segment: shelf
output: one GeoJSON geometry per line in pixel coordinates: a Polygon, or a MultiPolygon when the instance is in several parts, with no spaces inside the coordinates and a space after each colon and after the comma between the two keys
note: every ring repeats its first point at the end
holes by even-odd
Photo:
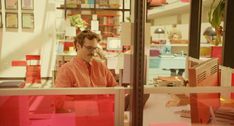
{"type": "Polygon", "coordinates": [[[98,17],[112,17],[119,16],[121,15],[115,14],[97,14],[98,17]]]}
{"type": "Polygon", "coordinates": [[[108,24],[99,24],[100,27],[104,26],[108,27],[112,27],[119,26],[121,25],[108,24]]]}
{"type": "MultiPolygon", "coordinates": [[[[182,14],[186,12],[189,12],[190,10],[190,6],[191,2],[182,2],[179,0],[171,0],[167,2],[169,3],[168,4],[157,7],[155,7],[151,9],[148,10],[148,19],[154,19],[159,17],[160,16],[169,16],[173,15],[173,16],[177,14],[182,14]]],[[[202,2],[202,6],[205,8],[209,8],[212,2],[212,0],[203,0],[202,2]]]]}
{"type": "Polygon", "coordinates": [[[56,40],[59,42],[64,42],[73,43],[75,41],[73,40],[56,40]]]}
{"type": "Polygon", "coordinates": [[[61,9],[72,10],[76,10],[85,11],[83,10],[92,11],[130,11],[130,9],[119,9],[115,8],[117,9],[113,8],[69,8],[61,7],[57,7],[57,9],[61,9]]]}
{"type": "Polygon", "coordinates": [[[57,56],[76,56],[78,54],[74,53],[58,53],[57,56]]]}
{"type": "Polygon", "coordinates": [[[153,8],[153,9],[148,10],[148,17],[149,19],[153,19],[159,16],[171,15],[180,14],[182,12],[189,11],[190,5],[190,3],[184,3],[182,2],[178,1],[176,2],[162,6],[153,8]]]}
{"type": "MultiPolygon", "coordinates": [[[[119,14],[95,14],[99,17],[112,17],[121,16],[119,14]]],[[[82,14],[82,16],[92,16],[92,14],[82,14]]]]}
{"type": "MultiPolygon", "coordinates": [[[[169,45],[174,47],[177,46],[188,46],[188,44],[169,44],[169,45]]],[[[211,47],[215,45],[211,44],[200,44],[202,48],[203,47],[211,47]]],[[[166,44],[155,44],[150,47],[164,46],[166,44]]],[[[221,46],[223,45],[218,45],[221,46]]]]}

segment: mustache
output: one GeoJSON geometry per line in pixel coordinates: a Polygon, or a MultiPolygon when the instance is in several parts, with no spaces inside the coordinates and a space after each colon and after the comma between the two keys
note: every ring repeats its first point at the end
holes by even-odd
{"type": "Polygon", "coordinates": [[[95,56],[95,54],[93,53],[91,53],[87,56],[95,56]]]}

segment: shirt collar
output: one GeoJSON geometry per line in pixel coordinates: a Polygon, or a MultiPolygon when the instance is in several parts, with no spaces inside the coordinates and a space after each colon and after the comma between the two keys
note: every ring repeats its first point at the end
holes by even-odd
{"type": "Polygon", "coordinates": [[[82,59],[81,58],[76,56],[76,57],[73,58],[74,61],[79,64],[84,65],[88,65],[92,66],[93,64],[93,59],[89,62],[87,62],[82,59]]]}

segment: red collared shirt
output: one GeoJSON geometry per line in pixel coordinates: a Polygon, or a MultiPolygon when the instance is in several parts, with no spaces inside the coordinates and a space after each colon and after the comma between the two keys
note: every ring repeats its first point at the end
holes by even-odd
{"type": "Polygon", "coordinates": [[[89,63],[88,63],[81,59],[77,57],[74,57],[71,61],[65,64],[60,68],[59,69],[57,74],[55,83],[55,87],[107,87],[116,86],[117,83],[116,83],[115,79],[112,74],[104,64],[95,60],[93,60],[89,63]]]}

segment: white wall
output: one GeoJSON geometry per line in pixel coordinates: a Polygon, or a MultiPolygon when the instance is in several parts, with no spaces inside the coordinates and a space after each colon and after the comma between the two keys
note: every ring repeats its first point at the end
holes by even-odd
{"type": "MultiPolygon", "coordinates": [[[[190,18],[190,14],[189,10],[185,11],[180,11],[180,13],[178,14],[175,12],[173,12],[177,14],[173,15],[171,14],[160,16],[159,16],[153,20],[153,24],[151,28],[151,32],[152,38],[154,38],[156,37],[154,33],[153,32],[155,29],[159,27],[164,28],[164,29],[167,33],[171,29],[173,24],[177,24],[177,28],[182,32],[182,39],[188,40],[189,36],[189,28],[190,18]]],[[[206,6],[203,7],[202,14],[201,34],[201,38],[200,38],[202,43],[206,42],[206,40],[203,35],[204,30],[211,25],[208,22],[208,12],[209,8],[207,4],[206,6]]],[[[167,38],[167,34],[165,34],[166,39],[167,38]]]]}
{"type": "Polygon", "coordinates": [[[154,19],[154,24],[155,26],[160,25],[164,25],[177,24],[177,15],[172,15],[174,16],[165,16],[159,17],[154,19]]]}
{"type": "MultiPolygon", "coordinates": [[[[34,31],[26,32],[22,30],[21,25],[21,6],[20,0],[18,0],[18,18],[19,28],[15,31],[8,31],[5,27],[0,30],[0,77],[25,77],[25,67],[12,67],[10,63],[14,60],[25,60],[25,55],[30,54],[36,54],[41,55],[41,71],[42,77],[46,77],[51,76],[51,71],[53,68],[54,57],[55,31],[55,0],[34,0],[34,16],[35,26],[34,31]]],[[[2,6],[2,11],[3,23],[5,26],[5,18],[4,1],[6,0],[1,0],[2,6]]]]}
{"type": "MultiPolygon", "coordinates": [[[[157,26],[151,26],[151,35],[153,40],[156,40],[158,36],[155,33],[154,35],[154,30],[157,28],[163,28],[165,31],[166,32],[164,36],[165,39],[168,39],[168,35],[167,33],[172,29],[172,25],[161,25],[157,26]]],[[[181,32],[182,34],[182,39],[184,40],[188,40],[189,38],[189,24],[178,24],[177,27],[181,32]]],[[[208,26],[210,26],[210,24],[208,23],[202,23],[201,28],[201,36],[200,34],[201,38],[200,39],[201,43],[205,43],[207,42],[204,36],[203,37],[203,33],[208,26]]]]}

